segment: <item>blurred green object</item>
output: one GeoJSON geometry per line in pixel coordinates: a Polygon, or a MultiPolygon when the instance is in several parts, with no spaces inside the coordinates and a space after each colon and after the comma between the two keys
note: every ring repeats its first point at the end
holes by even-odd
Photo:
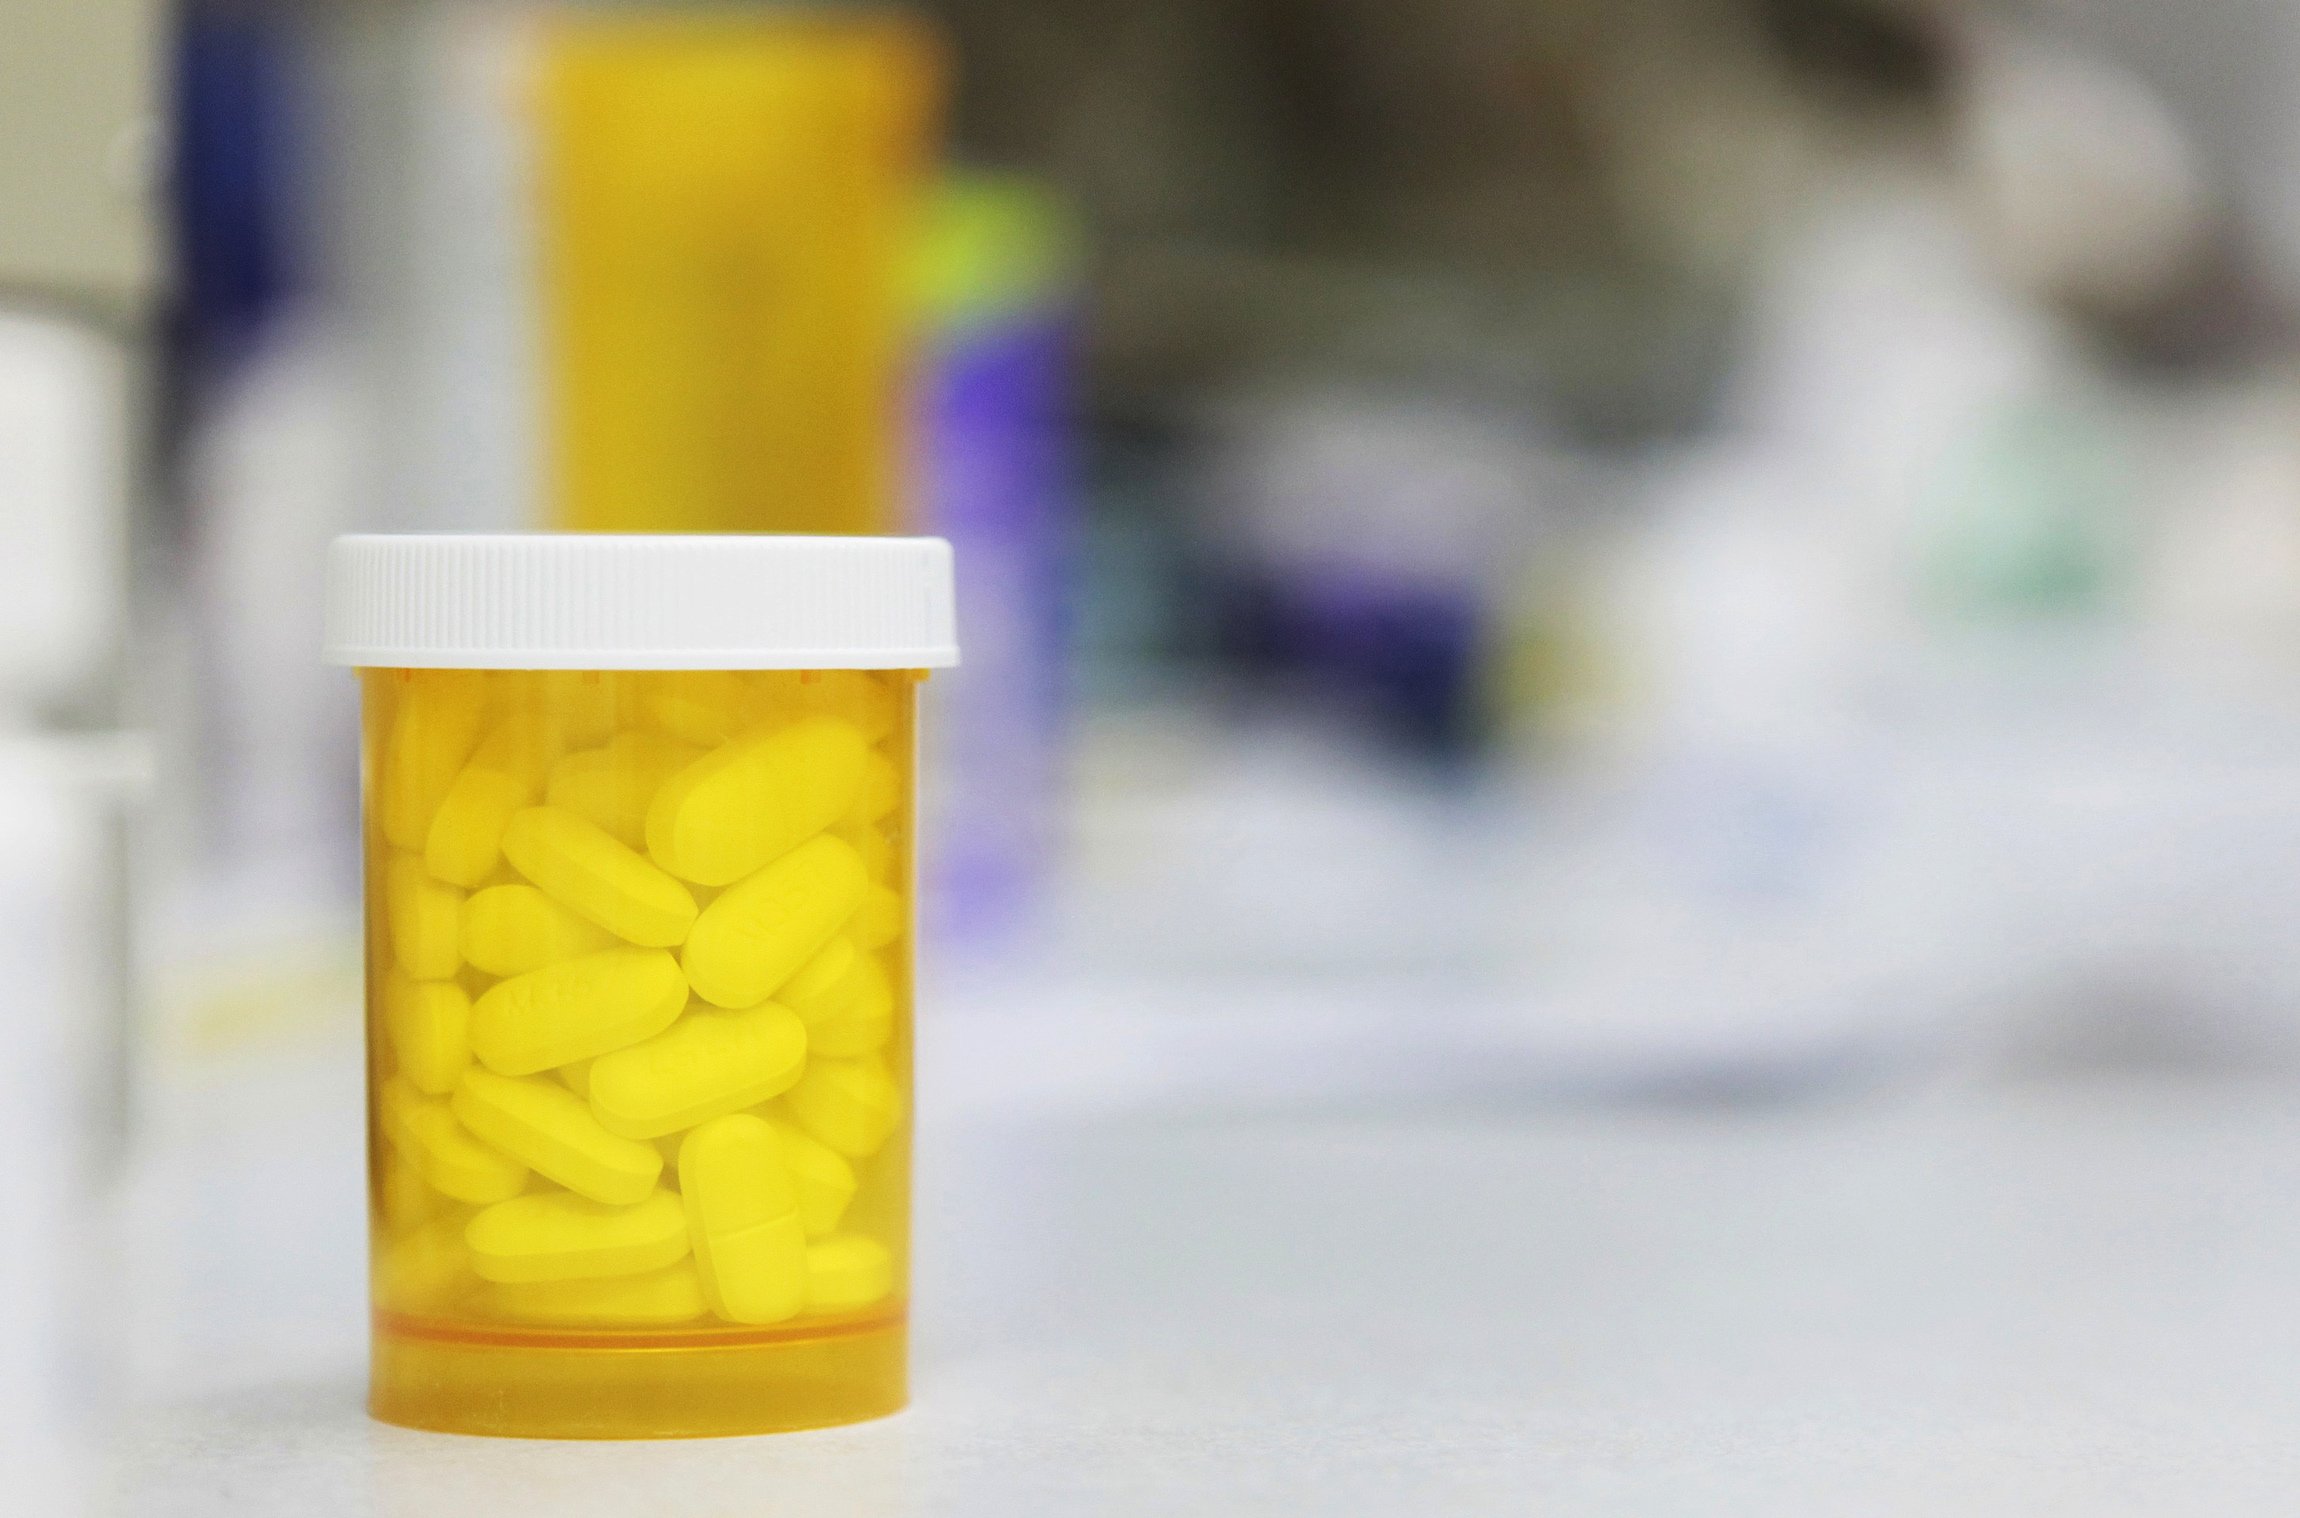
{"type": "Polygon", "coordinates": [[[1039,178],[1021,174],[963,169],[948,172],[929,200],[913,273],[914,308],[929,332],[943,338],[989,325],[1072,292],[1082,260],[1080,237],[1073,217],[1061,196],[1039,178]]]}
{"type": "Polygon", "coordinates": [[[2130,578],[2129,522],[2134,504],[2128,469],[2111,431],[2090,411],[2066,404],[2039,403],[2013,409],[1988,426],[1948,465],[1946,491],[1923,549],[1925,597],[1936,609],[1954,616],[1982,618],[2103,613],[2111,610],[2130,578]]]}

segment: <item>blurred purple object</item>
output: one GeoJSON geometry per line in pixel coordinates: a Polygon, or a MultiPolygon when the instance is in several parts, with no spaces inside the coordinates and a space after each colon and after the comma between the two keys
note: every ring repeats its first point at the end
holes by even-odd
{"type": "Polygon", "coordinates": [[[1438,758],[1461,758],[1472,751],[1484,729],[1479,656],[1489,641],[1489,615],[1469,587],[1402,580],[1371,571],[1328,568],[1292,575],[1250,571],[1228,576],[1220,594],[1219,637],[1224,658],[1256,675],[1315,691],[1322,700],[1339,704],[1389,738],[1438,758]]]}
{"type": "Polygon", "coordinates": [[[949,282],[926,390],[927,526],[953,542],[959,566],[957,611],[968,641],[965,667],[930,687],[933,792],[928,809],[928,931],[953,942],[993,942],[1024,929],[1051,861],[1060,777],[1067,633],[1064,597],[1072,514],[1069,401],[1073,328],[1067,282],[1054,274],[1044,207],[1017,216],[1015,196],[1037,193],[1003,181],[958,181],[950,192],[955,207],[942,234],[960,247],[938,247],[949,282]]]}

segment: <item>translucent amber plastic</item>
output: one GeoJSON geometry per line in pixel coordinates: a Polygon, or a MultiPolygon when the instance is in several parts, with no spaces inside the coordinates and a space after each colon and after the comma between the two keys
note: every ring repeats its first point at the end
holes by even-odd
{"type": "Polygon", "coordinates": [[[764,1432],[852,1421],[896,1410],[906,1398],[914,674],[907,672],[572,672],[366,670],[368,1025],[374,1335],[371,1410],[386,1421],[449,1431],[543,1437],[667,1437],[764,1432]]]}

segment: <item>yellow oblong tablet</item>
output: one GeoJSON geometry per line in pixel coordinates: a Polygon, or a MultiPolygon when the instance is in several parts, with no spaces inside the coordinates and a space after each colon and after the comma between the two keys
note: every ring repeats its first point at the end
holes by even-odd
{"type": "Polygon", "coordinates": [[[893,988],[883,961],[859,950],[851,939],[840,936],[775,994],[778,1002],[796,1012],[808,1028],[809,1053],[843,1058],[871,1052],[885,1044],[891,1035],[895,1002],[893,988]]]}
{"type": "Polygon", "coordinates": [[[512,815],[539,800],[544,778],[552,760],[555,743],[549,727],[535,713],[518,713],[499,721],[481,742],[443,796],[428,828],[423,863],[433,876],[466,888],[478,886],[492,875],[501,861],[501,838],[512,815]]]}
{"type": "Polygon", "coordinates": [[[442,1096],[453,1090],[472,1058],[469,1032],[472,1002],[460,985],[452,981],[415,981],[395,969],[386,975],[380,995],[382,1022],[400,1070],[415,1087],[429,1095],[442,1096]]]}
{"type": "Polygon", "coordinates": [[[683,942],[697,917],[695,902],[686,887],[591,822],[571,812],[551,807],[531,807],[512,815],[502,839],[503,854],[526,879],[581,916],[630,943],[667,949],[683,942]]]}
{"type": "Polygon", "coordinates": [[[868,1054],[884,1046],[891,1038],[895,1009],[895,992],[884,964],[877,955],[858,955],[851,979],[852,991],[836,1004],[810,1017],[805,1017],[809,1053],[832,1057],[848,1057],[868,1054]]]}
{"type": "Polygon", "coordinates": [[[852,670],[826,670],[796,673],[774,672],[764,675],[760,703],[764,708],[791,713],[830,715],[852,724],[873,744],[892,733],[899,716],[899,698],[891,681],[899,677],[879,672],[852,670]]]}
{"type": "Polygon", "coordinates": [[[442,1199],[395,1148],[389,1148],[384,1156],[375,1199],[383,1222],[395,1231],[408,1229],[432,1217],[442,1203],[442,1199]]]}
{"type": "Polygon", "coordinates": [[[571,911],[532,885],[517,883],[489,887],[475,892],[461,906],[461,956],[480,971],[497,976],[518,975],[556,962],[615,946],[615,935],[571,911]]]}
{"type": "Polygon", "coordinates": [[[394,847],[421,853],[436,809],[477,743],[486,714],[486,677],[475,671],[415,670],[401,672],[385,684],[393,694],[394,711],[377,759],[377,773],[374,780],[374,807],[381,832],[394,847]]]}
{"type": "Polygon", "coordinates": [[[813,1311],[853,1310],[884,1299],[893,1289],[893,1265],[891,1252],[878,1241],[859,1234],[836,1234],[813,1241],[807,1248],[808,1306],[813,1311]]]}
{"type": "Polygon", "coordinates": [[[691,1011],[655,1037],[596,1059],[587,1074],[590,1108],[607,1130],[633,1140],[660,1137],[770,1099],[796,1083],[807,1057],[808,1033],[796,1014],[770,1003],[743,1012],[691,1011]]]}
{"type": "Polygon", "coordinates": [[[719,744],[742,729],[750,719],[753,696],[745,676],[727,669],[659,672],[645,677],[643,703],[649,719],[665,732],[704,749],[719,744]]]}
{"type": "Polygon", "coordinates": [[[682,1204],[678,1196],[657,1190],[635,1206],[610,1206],[568,1193],[537,1193],[487,1207],[471,1219],[464,1236],[475,1272],[487,1280],[506,1283],[548,1282],[634,1275],[668,1266],[688,1254],[689,1240],[682,1204]]]}
{"type": "Polygon", "coordinates": [[[603,1327],[670,1326],[702,1317],[709,1309],[693,1264],[683,1261],[653,1272],[621,1277],[494,1284],[489,1293],[500,1314],[515,1321],[603,1327]]]}
{"type": "Polygon", "coordinates": [[[379,1127],[393,1147],[433,1188],[454,1199],[474,1203],[494,1203],[516,1196],[526,1184],[528,1172],[525,1166],[480,1142],[461,1127],[444,1099],[425,1096],[403,1076],[394,1076],[385,1081],[377,1093],[379,1127]]]}
{"type": "Polygon", "coordinates": [[[884,1061],[875,1057],[840,1059],[824,1057],[810,1059],[802,1077],[783,1098],[784,1110],[798,1126],[830,1148],[851,1159],[868,1158],[883,1146],[901,1120],[903,1097],[884,1061]]]}
{"type": "Polygon", "coordinates": [[[394,956],[407,975],[417,980],[446,980],[461,969],[460,923],[464,897],[461,889],[430,877],[420,857],[395,851],[385,862],[382,905],[394,956]]]}
{"type": "Polygon", "coordinates": [[[411,1230],[387,1244],[373,1260],[377,1303],[391,1310],[417,1313],[442,1311],[455,1305],[477,1285],[463,1238],[464,1225],[460,1218],[441,1218],[411,1230]]]}
{"type": "Polygon", "coordinates": [[[550,1078],[506,1078],[480,1068],[465,1071],[450,1101],[453,1112],[469,1131],[542,1175],[591,1200],[614,1205],[635,1205],[654,1190],[664,1165],[653,1146],[617,1136],[602,1126],[583,1099],[550,1078]]]}
{"type": "Polygon", "coordinates": [[[471,1038],[474,1055],[494,1073],[517,1076],[533,1074],[597,1056],[656,1035],[677,1017],[687,1001],[687,989],[676,960],[664,949],[615,948],[567,960],[498,982],[481,996],[472,1009],[471,1038]]]}
{"type": "Polygon", "coordinates": [[[835,829],[835,833],[855,848],[864,865],[867,877],[874,883],[886,882],[891,878],[894,862],[894,845],[882,830],[875,826],[846,823],[835,829]]]}
{"type": "Polygon", "coordinates": [[[799,1209],[805,1232],[811,1238],[833,1232],[856,1194],[858,1181],[852,1165],[841,1155],[815,1139],[786,1119],[773,1117],[767,1118],[781,1144],[784,1161],[797,1187],[799,1209]]]}
{"type": "Polygon", "coordinates": [[[682,962],[696,995],[720,1007],[748,1007],[766,1000],[822,950],[853,913],[867,886],[863,866],[852,847],[836,837],[820,834],[723,892],[698,918],[683,950],[682,962]]]}
{"type": "Polygon", "coordinates": [[[716,1118],[689,1133],[680,1148],[679,1175],[692,1248],[706,1296],[714,1312],[737,1323],[766,1324],[793,1317],[805,1308],[807,1289],[806,1242],[795,1185],[786,1168],[775,1132],[766,1121],[747,1113],[716,1118]]]}
{"type": "Polygon", "coordinates": [[[881,884],[869,887],[856,909],[848,926],[848,933],[862,949],[873,949],[886,946],[903,936],[908,927],[908,907],[903,897],[888,886],[881,884]]]}
{"type": "Polygon", "coordinates": [[[679,878],[710,886],[725,886],[764,866],[841,819],[853,805],[863,776],[868,743],[852,724],[818,715],[735,740],[716,749],[663,784],[650,808],[646,826],[648,854],[657,864],[679,878]]]}
{"type": "Polygon", "coordinates": [[[895,811],[902,798],[902,779],[900,771],[887,756],[873,749],[866,758],[854,801],[844,819],[849,824],[867,826],[877,823],[895,811]]]}
{"type": "Polygon", "coordinates": [[[549,714],[568,746],[588,747],[608,740],[620,723],[629,676],[599,671],[552,670],[526,672],[510,677],[524,684],[528,699],[536,709],[549,714]]]}
{"type": "Polygon", "coordinates": [[[842,936],[835,938],[776,992],[776,1000],[810,1023],[829,1016],[848,1005],[860,991],[864,983],[861,953],[850,939],[842,936]]]}
{"type": "Polygon", "coordinates": [[[632,849],[644,849],[646,817],[655,794],[665,782],[701,758],[705,749],[665,733],[639,729],[616,735],[603,746],[566,755],[552,770],[546,789],[547,804],[582,815],[632,849]]]}

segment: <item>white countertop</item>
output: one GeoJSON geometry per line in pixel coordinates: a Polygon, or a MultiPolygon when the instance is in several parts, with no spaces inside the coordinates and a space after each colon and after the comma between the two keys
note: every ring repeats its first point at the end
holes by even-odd
{"type": "MultiPolygon", "coordinates": [[[[128,1419],[113,1464],[122,1511],[143,1515],[801,1515],[1475,1513],[2108,1515],[2290,1513],[2300,1467],[2300,1098],[2282,1086],[2168,1078],[1854,1091],[1771,1105],[1568,1105],[1511,1095],[1505,1070],[1474,1100],[1405,1093],[1374,1076],[1256,1102],[1229,1084],[1116,1079],[1069,1102],[999,1098],[986,1071],[1023,1076],[1038,1042],[1024,1026],[946,1018],[928,1040],[928,1064],[973,1097],[923,1103],[913,1408],[871,1426],[759,1439],[625,1446],[491,1441],[387,1429],[362,1416],[355,1256],[313,1252],[302,1269],[330,1273],[319,1336],[255,1335],[230,1371],[146,1405],[128,1419]]],[[[324,1168],[355,1154],[333,1121],[300,1163],[324,1168]]]]}

